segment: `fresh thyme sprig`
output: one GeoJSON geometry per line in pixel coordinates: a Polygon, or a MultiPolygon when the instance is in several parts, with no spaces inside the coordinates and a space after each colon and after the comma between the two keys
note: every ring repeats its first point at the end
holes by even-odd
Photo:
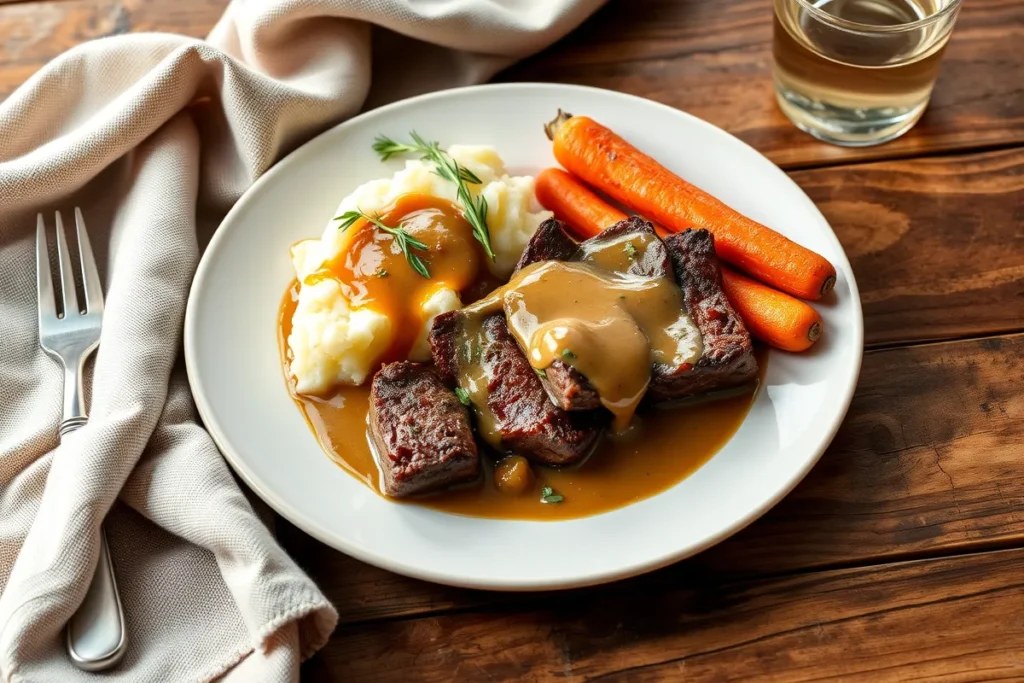
{"type": "MultiPolygon", "coordinates": [[[[348,211],[334,218],[334,220],[341,221],[338,227],[342,231],[346,230],[359,219],[363,218],[394,237],[395,241],[408,261],[413,270],[425,278],[430,279],[430,274],[425,263],[418,254],[414,253],[412,249],[428,251],[427,245],[418,239],[410,235],[404,228],[388,226],[382,222],[378,216],[371,216],[358,209],[348,211]]],[[[387,271],[383,271],[385,276],[387,271]]]]}
{"type": "Polygon", "coordinates": [[[413,145],[399,143],[383,135],[379,135],[372,145],[372,149],[380,155],[382,161],[387,161],[393,156],[409,153],[424,153],[423,148],[413,145]]]}
{"type": "Polygon", "coordinates": [[[371,147],[385,161],[393,156],[408,153],[416,153],[435,164],[435,174],[457,185],[457,197],[467,220],[473,228],[474,236],[482,245],[489,258],[494,259],[495,255],[491,245],[488,227],[486,222],[488,207],[486,199],[482,196],[472,197],[467,184],[482,184],[481,180],[470,170],[461,166],[445,152],[441,150],[437,142],[427,142],[413,130],[410,134],[414,144],[399,143],[383,135],[378,136],[371,147]]]}

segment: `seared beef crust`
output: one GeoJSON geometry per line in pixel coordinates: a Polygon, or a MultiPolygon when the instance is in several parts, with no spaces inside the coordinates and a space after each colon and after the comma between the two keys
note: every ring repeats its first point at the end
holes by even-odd
{"type": "Polygon", "coordinates": [[[446,488],[454,484],[476,479],[480,472],[480,458],[473,436],[468,412],[455,395],[428,366],[409,362],[396,362],[384,366],[374,377],[371,387],[369,422],[370,436],[375,449],[386,495],[400,497],[446,488]]]}

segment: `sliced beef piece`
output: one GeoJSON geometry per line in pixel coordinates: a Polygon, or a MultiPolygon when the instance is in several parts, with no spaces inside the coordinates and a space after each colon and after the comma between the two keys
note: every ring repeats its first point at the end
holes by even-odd
{"type": "Polygon", "coordinates": [[[486,406],[475,406],[482,429],[488,423],[499,436],[502,449],[520,454],[537,463],[551,465],[569,465],[580,461],[591,452],[599,440],[609,416],[601,412],[567,412],[558,408],[548,399],[540,380],[509,330],[503,313],[492,314],[479,322],[479,329],[472,329],[476,324],[462,310],[439,315],[434,321],[430,335],[433,359],[443,379],[452,386],[456,385],[464,364],[472,363],[486,379],[486,406]],[[472,336],[475,357],[471,360],[463,350],[467,336],[472,336]]]}
{"type": "Polygon", "coordinates": [[[468,412],[456,396],[428,366],[409,362],[396,362],[384,366],[374,377],[371,388],[369,422],[371,439],[375,448],[386,495],[400,497],[437,490],[476,479],[480,473],[480,457],[473,436],[468,412]]]}
{"type": "Polygon", "coordinates": [[[554,219],[548,219],[540,224],[524,250],[515,268],[515,273],[533,263],[545,261],[569,261],[577,251],[578,245],[569,235],[561,221],[554,219]]]}
{"type": "MultiPolygon", "coordinates": [[[[577,246],[568,235],[559,221],[550,220],[542,224],[531,240],[517,266],[517,270],[541,260],[587,260],[608,268],[643,277],[672,277],[672,266],[667,250],[657,236],[652,224],[636,216],[617,223],[577,246]],[[624,247],[628,236],[636,236],[640,245],[630,258],[624,247]]],[[[599,394],[587,378],[570,365],[560,360],[556,360],[546,369],[542,384],[551,401],[564,410],[570,411],[599,409],[601,405],[599,394]]]]}
{"type": "Polygon", "coordinates": [[[586,260],[586,254],[599,251],[601,247],[632,235],[643,237],[647,246],[637,250],[633,259],[623,258],[624,272],[645,277],[666,277],[672,274],[672,265],[667,251],[657,236],[652,224],[634,215],[609,227],[597,235],[579,244],[574,241],[561,221],[550,218],[541,224],[526,247],[516,267],[516,272],[531,264],[543,261],[557,261],[586,260]]]}
{"type": "Polygon", "coordinates": [[[428,336],[435,370],[445,384],[453,388],[458,386],[458,378],[460,367],[460,357],[462,334],[467,315],[461,311],[452,311],[437,315],[432,323],[428,336]]]}
{"type": "Polygon", "coordinates": [[[677,280],[683,295],[684,304],[691,318],[700,331],[703,339],[703,354],[695,365],[679,367],[655,365],[647,395],[654,401],[670,400],[740,385],[753,380],[757,373],[757,363],[753,353],[752,340],[741,318],[732,307],[721,288],[721,275],[712,235],[706,230],[689,230],[669,236],[664,241],[673,264],[677,280]]]}
{"type": "Polygon", "coordinates": [[[658,237],[653,224],[637,216],[633,216],[606,229],[599,234],[581,243],[575,260],[592,260],[597,264],[616,271],[638,276],[655,278],[672,276],[672,264],[665,246],[658,237]],[[612,255],[620,257],[618,264],[600,262],[595,255],[601,252],[603,248],[608,248],[612,255]],[[640,245],[629,257],[624,247],[626,239],[630,237],[641,238],[633,241],[640,245]],[[595,254],[594,258],[588,258],[586,254],[595,254]],[[622,247],[612,245],[622,244],[622,247]]]}
{"type": "MultiPolygon", "coordinates": [[[[597,393],[584,376],[568,364],[556,359],[545,371],[545,377],[541,378],[541,384],[553,403],[564,410],[588,410],[600,408],[601,404],[597,393]]],[[[579,246],[567,232],[563,223],[555,219],[548,219],[541,224],[526,247],[516,267],[516,272],[534,263],[545,261],[570,261],[579,250],[579,246]]]]}
{"type": "Polygon", "coordinates": [[[597,391],[585,376],[570,365],[560,360],[554,360],[545,370],[545,376],[540,378],[543,389],[551,401],[563,410],[570,411],[583,411],[603,408],[597,391]]]}
{"type": "MultiPolygon", "coordinates": [[[[610,245],[631,234],[645,236],[646,246],[635,253],[635,258],[624,262],[626,272],[643,277],[675,277],[683,293],[684,307],[703,336],[704,354],[695,365],[672,366],[655,364],[647,399],[655,402],[675,399],[739,385],[756,377],[757,369],[749,333],[721,290],[720,270],[711,234],[705,230],[690,230],[658,241],[652,224],[635,216],[618,223],[580,245],[569,258],[562,257],[570,251],[566,244],[572,240],[557,221],[548,221],[545,232],[538,231],[516,268],[521,268],[538,260],[567,260],[587,258],[586,254],[600,251],[602,245],[610,245]],[[545,248],[544,243],[556,244],[554,248],[545,248]]],[[[599,396],[586,377],[567,364],[556,360],[547,370],[543,386],[553,402],[564,410],[590,410],[600,406],[599,396]]]]}

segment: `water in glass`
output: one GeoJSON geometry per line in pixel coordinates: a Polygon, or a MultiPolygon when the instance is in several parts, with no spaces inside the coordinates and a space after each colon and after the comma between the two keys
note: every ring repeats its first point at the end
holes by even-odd
{"type": "Polygon", "coordinates": [[[774,37],[773,43],[775,88],[781,108],[797,126],[818,137],[844,146],[876,144],[894,138],[909,129],[923,113],[935,81],[955,17],[957,0],[775,0],[774,37]]]}

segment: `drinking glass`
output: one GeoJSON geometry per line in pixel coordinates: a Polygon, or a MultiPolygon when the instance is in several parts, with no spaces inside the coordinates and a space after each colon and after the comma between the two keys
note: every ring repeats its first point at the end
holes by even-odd
{"type": "Polygon", "coordinates": [[[799,128],[824,141],[846,146],[867,146],[889,141],[905,133],[916,123],[926,107],[962,0],[774,0],[773,54],[775,91],[781,110],[799,128]]]}

